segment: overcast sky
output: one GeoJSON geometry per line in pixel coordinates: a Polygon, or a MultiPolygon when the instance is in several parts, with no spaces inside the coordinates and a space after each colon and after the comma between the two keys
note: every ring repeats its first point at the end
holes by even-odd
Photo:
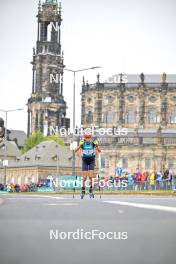
{"type": "MultiPolygon", "coordinates": [[[[176,0],[83,0],[62,0],[63,11],[62,36],[62,48],[65,54],[65,65],[71,69],[79,69],[94,66],[103,66],[100,70],[89,71],[84,73],[86,79],[91,83],[95,83],[97,73],[100,73],[102,81],[115,74],[124,71],[128,74],[134,73],[139,75],[141,72],[153,74],[166,72],[167,73],[176,73],[176,0]]],[[[32,59],[32,48],[35,44],[37,35],[37,22],[36,17],[38,5],[38,0],[0,0],[0,15],[1,19],[0,28],[1,35],[0,44],[0,109],[11,109],[25,107],[24,111],[16,113],[9,113],[8,120],[8,128],[27,130],[27,119],[26,106],[27,100],[30,96],[32,83],[32,65],[29,64],[32,59]]],[[[68,106],[67,116],[71,118],[72,112],[72,77],[71,73],[65,72],[64,79],[64,96],[68,106]]],[[[80,96],[82,79],[83,73],[77,74],[76,102],[76,122],[79,126],[80,120],[81,100],[80,96]]],[[[1,112],[0,116],[5,117],[1,112]]]]}

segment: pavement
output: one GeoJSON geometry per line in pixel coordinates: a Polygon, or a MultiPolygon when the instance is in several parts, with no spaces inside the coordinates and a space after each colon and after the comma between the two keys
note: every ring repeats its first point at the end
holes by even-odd
{"type": "Polygon", "coordinates": [[[98,195],[92,200],[87,195],[84,200],[81,200],[78,195],[73,200],[72,196],[46,195],[31,195],[1,194],[0,197],[0,264],[60,264],[95,264],[103,263],[114,264],[176,264],[176,259],[175,255],[176,235],[175,227],[176,219],[176,197],[140,196],[127,196],[123,195],[119,196],[104,196],[100,199],[98,195]],[[91,232],[97,233],[101,232],[101,236],[90,237],[91,232]],[[107,236],[109,232],[116,234],[115,238],[107,236]],[[86,237],[82,235],[90,234],[86,237]]]}

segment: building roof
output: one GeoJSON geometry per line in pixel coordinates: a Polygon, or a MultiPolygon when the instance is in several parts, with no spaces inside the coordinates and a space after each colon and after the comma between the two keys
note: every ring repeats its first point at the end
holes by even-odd
{"type": "Polygon", "coordinates": [[[8,130],[8,137],[10,141],[15,141],[20,148],[23,147],[24,143],[27,138],[27,136],[25,132],[21,130],[8,130]]]}
{"type": "MultiPolygon", "coordinates": [[[[19,156],[20,155],[20,151],[17,146],[15,142],[13,141],[7,141],[7,157],[14,157],[14,158],[19,156]]],[[[3,157],[5,154],[5,145],[3,140],[0,144],[0,157],[3,157]]]]}
{"type": "MultiPolygon", "coordinates": [[[[94,90],[98,88],[106,90],[111,89],[120,90],[122,87],[120,83],[101,83],[99,84],[92,84],[84,85],[82,86],[82,90],[85,91],[94,90]]],[[[162,83],[144,83],[146,88],[150,88],[152,89],[156,88],[157,89],[161,88],[162,83]]],[[[140,87],[141,83],[125,83],[122,85],[126,88],[133,89],[131,88],[138,89],[136,88],[140,87]]],[[[170,89],[176,89],[176,83],[168,83],[167,86],[170,89]]]]}
{"type": "Polygon", "coordinates": [[[17,167],[38,166],[48,166],[46,167],[53,166],[57,166],[57,162],[58,162],[58,166],[65,167],[71,167],[72,161],[72,152],[67,148],[58,144],[54,141],[44,141],[38,145],[22,155],[17,158],[17,161],[11,161],[9,164],[10,167],[17,167]]]}
{"type": "MultiPolygon", "coordinates": [[[[152,83],[161,84],[163,75],[161,74],[143,74],[145,75],[145,79],[144,77],[146,83],[152,83]]],[[[125,74],[124,72],[123,76],[127,77],[125,78],[127,82],[128,83],[140,83],[141,81],[140,74],[125,74]]],[[[114,75],[105,80],[104,83],[113,83],[119,81],[120,77],[120,74],[114,74],[114,75]]],[[[167,74],[166,77],[166,82],[171,83],[176,83],[176,74],[167,74]]]]}

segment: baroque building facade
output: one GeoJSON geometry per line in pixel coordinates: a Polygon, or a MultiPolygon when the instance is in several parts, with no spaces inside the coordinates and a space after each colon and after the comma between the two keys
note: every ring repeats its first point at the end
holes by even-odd
{"type": "Polygon", "coordinates": [[[160,77],[161,81],[156,83],[145,81],[145,76],[142,72],[138,82],[123,82],[121,78],[120,83],[101,83],[99,74],[95,84],[89,84],[83,81],[81,97],[82,108],[81,123],[83,127],[91,127],[104,128],[107,132],[109,128],[127,128],[127,135],[118,134],[106,135],[98,135],[99,141],[104,153],[103,164],[105,174],[109,176],[114,176],[117,167],[121,167],[128,172],[134,172],[137,168],[141,170],[153,170],[162,171],[166,169],[170,169],[176,174],[176,160],[175,156],[176,150],[176,82],[167,82],[167,77],[165,73],[160,77]]]}
{"type": "Polygon", "coordinates": [[[33,74],[32,83],[32,94],[28,101],[28,135],[36,131],[42,131],[46,136],[49,132],[49,127],[59,128],[63,126],[67,129],[70,125],[70,120],[66,116],[66,111],[67,107],[63,95],[63,83],[64,61],[64,55],[61,46],[61,24],[62,20],[61,13],[61,4],[58,4],[56,0],[46,0],[42,5],[40,0],[39,2],[38,11],[37,19],[38,17],[38,28],[36,48],[33,48],[33,60],[31,63],[33,67],[32,70],[33,74]]]}

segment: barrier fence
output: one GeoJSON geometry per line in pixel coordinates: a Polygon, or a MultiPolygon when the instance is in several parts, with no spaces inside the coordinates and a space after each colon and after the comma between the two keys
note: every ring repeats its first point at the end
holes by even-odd
{"type": "MultiPolygon", "coordinates": [[[[128,178],[100,178],[99,179],[95,178],[93,181],[93,185],[94,191],[108,192],[129,191],[163,191],[176,190],[176,176],[171,179],[149,180],[143,181],[135,181],[132,177],[128,179],[128,178]]],[[[62,176],[57,183],[53,181],[49,181],[44,184],[36,183],[19,185],[9,184],[5,186],[2,184],[0,184],[0,191],[13,192],[73,192],[71,191],[80,192],[82,185],[82,177],[73,176],[71,177],[66,177],[62,176]]],[[[86,182],[86,189],[88,190],[90,186],[90,183],[88,179],[86,182]]]]}

